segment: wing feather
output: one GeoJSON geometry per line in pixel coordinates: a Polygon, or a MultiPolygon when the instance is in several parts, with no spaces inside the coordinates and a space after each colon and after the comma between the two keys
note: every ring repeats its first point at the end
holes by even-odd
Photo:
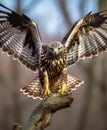
{"type": "Polygon", "coordinates": [[[4,6],[5,5],[0,4],[0,47],[2,47],[3,51],[7,51],[9,55],[14,55],[15,59],[16,58],[29,68],[35,71],[36,69],[39,65],[39,60],[42,47],[41,39],[37,25],[35,22],[25,15],[23,14],[19,14],[11,10],[4,6]],[[5,10],[7,11],[4,11],[5,10]]]}
{"type": "Polygon", "coordinates": [[[91,56],[96,55],[101,52],[106,50],[107,46],[107,10],[98,13],[92,14],[91,12],[89,13],[83,18],[78,21],[74,25],[66,35],[62,41],[63,45],[64,44],[68,51],[67,60],[67,64],[69,65],[73,64],[81,59],[83,59],[87,57],[93,57],[91,56]]]}

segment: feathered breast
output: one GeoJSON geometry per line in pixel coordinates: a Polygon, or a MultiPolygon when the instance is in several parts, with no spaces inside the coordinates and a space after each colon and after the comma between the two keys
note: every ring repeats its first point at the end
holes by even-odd
{"type": "Polygon", "coordinates": [[[54,58],[49,58],[45,55],[42,55],[41,61],[42,59],[42,63],[41,67],[45,67],[48,73],[49,79],[55,78],[57,75],[61,75],[60,74],[65,66],[66,66],[66,55],[63,55],[62,57],[62,55],[58,57],[54,58]]]}

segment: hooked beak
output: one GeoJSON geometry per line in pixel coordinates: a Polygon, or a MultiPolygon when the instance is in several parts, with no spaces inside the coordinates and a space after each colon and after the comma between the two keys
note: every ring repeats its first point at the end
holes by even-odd
{"type": "Polygon", "coordinates": [[[54,55],[57,55],[58,53],[58,49],[56,48],[54,48],[54,55]]]}

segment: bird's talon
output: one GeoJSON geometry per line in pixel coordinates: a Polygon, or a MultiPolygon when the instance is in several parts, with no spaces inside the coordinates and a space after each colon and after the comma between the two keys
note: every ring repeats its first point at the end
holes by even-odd
{"type": "Polygon", "coordinates": [[[67,91],[65,87],[62,87],[61,90],[60,88],[58,92],[62,94],[66,93],[67,91]]]}
{"type": "Polygon", "coordinates": [[[48,89],[50,88],[46,88],[45,92],[44,93],[45,96],[50,95],[53,93],[48,89]]]}

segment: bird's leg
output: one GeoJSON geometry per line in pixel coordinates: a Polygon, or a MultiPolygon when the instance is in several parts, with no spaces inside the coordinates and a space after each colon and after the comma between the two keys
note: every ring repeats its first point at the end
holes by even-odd
{"type": "Polygon", "coordinates": [[[45,97],[47,95],[53,94],[52,93],[49,88],[49,80],[47,71],[45,69],[44,74],[44,79],[45,87],[45,91],[44,93],[45,97]]]}
{"type": "Polygon", "coordinates": [[[47,71],[44,69],[43,68],[40,74],[40,78],[42,87],[45,88],[44,95],[45,96],[52,94],[52,93],[49,88],[49,80],[47,71]]]}
{"type": "Polygon", "coordinates": [[[65,67],[62,72],[60,77],[60,81],[61,87],[58,92],[60,92],[62,94],[67,92],[67,88],[66,90],[67,84],[67,68],[65,67]]]}

